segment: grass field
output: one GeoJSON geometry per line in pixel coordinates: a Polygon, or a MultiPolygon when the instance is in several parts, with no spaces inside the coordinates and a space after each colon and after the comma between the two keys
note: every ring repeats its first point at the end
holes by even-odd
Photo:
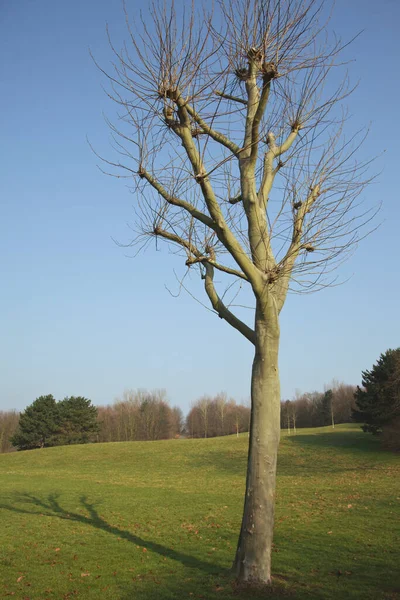
{"type": "MultiPolygon", "coordinates": [[[[247,435],[204,440],[177,440],[142,443],[117,443],[63,447],[0,455],[0,597],[31,600],[62,599],[140,600],[180,598],[230,599],[237,598],[266,598],[265,591],[237,589],[229,572],[235,549],[241,519],[246,461],[247,435]]],[[[381,450],[376,440],[352,426],[340,426],[335,429],[302,430],[295,436],[283,436],[280,448],[273,572],[274,582],[270,598],[383,599],[400,598],[399,502],[400,498],[399,457],[381,450]]]]}

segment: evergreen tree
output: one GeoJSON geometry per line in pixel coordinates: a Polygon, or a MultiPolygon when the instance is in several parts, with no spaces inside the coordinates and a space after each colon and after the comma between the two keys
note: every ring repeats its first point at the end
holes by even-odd
{"type": "Polygon", "coordinates": [[[78,397],[71,396],[66,398],[58,403],[59,417],[58,445],[75,444],[81,444],[95,441],[99,428],[97,417],[97,408],[91,404],[90,400],[86,398],[78,396],[78,397]]]}
{"type": "Polygon", "coordinates": [[[327,426],[333,422],[332,413],[333,391],[330,389],[324,392],[321,402],[321,412],[322,422],[323,426],[327,426]]]}
{"type": "Polygon", "coordinates": [[[353,411],[353,419],[359,422],[364,423],[362,429],[366,432],[370,432],[374,434],[378,434],[382,432],[382,427],[391,423],[396,419],[400,417],[400,347],[395,350],[388,350],[382,354],[371,370],[362,372],[362,388],[358,387],[355,393],[355,398],[357,409],[353,411]]]}
{"type": "Polygon", "coordinates": [[[18,430],[11,439],[11,443],[20,450],[25,450],[56,445],[57,441],[56,436],[58,429],[58,407],[56,401],[52,395],[39,396],[31,405],[27,407],[20,417],[18,430]]]}

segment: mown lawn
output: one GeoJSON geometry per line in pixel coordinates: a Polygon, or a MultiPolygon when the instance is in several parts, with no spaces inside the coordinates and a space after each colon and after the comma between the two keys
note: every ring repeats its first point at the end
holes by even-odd
{"type": "MultiPolygon", "coordinates": [[[[235,549],[241,518],[246,460],[247,435],[207,440],[178,440],[147,443],[117,443],[53,448],[0,456],[0,597],[35,600],[80,598],[108,600],[194,598],[217,599],[266,598],[266,591],[237,589],[229,572],[235,549]]],[[[352,426],[340,426],[335,429],[300,430],[296,436],[283,435],[280,450],[274,557],[274,587],[267,596],[272,598],[381,599],[400,598],[399,502],[400,498],[399,456],[382,451],[376,440],[352,426]]]]}

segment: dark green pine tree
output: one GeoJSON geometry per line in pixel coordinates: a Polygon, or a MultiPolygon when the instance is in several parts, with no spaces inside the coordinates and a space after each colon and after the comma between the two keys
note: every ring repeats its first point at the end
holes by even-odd
{"type": "Polygon", "coordinates": [[[97,408],[91,404],[90,400],[86,398],[78,396],[78,397],[71,396],[66,398],[58,403],[59,415],[60,422],[58,441],[59,445],[70,444],[81,444],[95,441],[99,428],[97,417],[97,408]]]}
{"type": "Polygon", "coordinates": [[[332,410],[333,394],[332,390],[330,389],[324,392],[321,402],[321,413],[322,423],[324,427],[332,423],[333,424],[332,410]]]}
{"type": "Polygon", "coordinates": [[[389,349],[381,356],[371,370],[362,372],[362,388],[358,387],[355,393],[355,399],[357,408],[353,411],[353,419],[358,422],[363,423],[362,429],[366,432],[377,434],[381,433],[383,427],[393,422],[396,418],[400,417],[400,348],[393,350],[389,349]]]}
{"type": "Polygon", "coordinates": [[[56,445],[57,441],[56,437],[58,429],[58,407],[56,401],[52,395],[39,396],[20,416],[19,427],[17,431],[11,439],[11,443],[20,450],[25,450],[56,445]]]}

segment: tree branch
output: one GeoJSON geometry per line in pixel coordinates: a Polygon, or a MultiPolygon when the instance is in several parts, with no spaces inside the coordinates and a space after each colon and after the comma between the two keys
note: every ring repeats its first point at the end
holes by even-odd
{"type": "MultiPolygon", "coordinates": [[[[274,157],[279,157],[283,154],[288,151],[293,144],[301,128],[301,127],[297,125],[293,125],[291,132],[285,141],[279,146],[275,145],[274,150],[274,157]]],[[[270,132],[269,136],[273,135],[270,132]]]]}
{"type": "Polygon", "coordinates": [[[223,93],[223,92],[217,90],[215,93],[217,95],[225,99],[230,100],[235,102],[240,103],[246,106],[248,104],[246,100],[238,97],[223,93]]]}
{"type": "MultiPolygon", "coordinates": [[[[295,212],[293,219],[292,241],[287,251],[285,256],[278,267],[279,274],[276,282],[278,311],[281,310],[285,301],[294,265],[302,246],[301,242],[302,240],[304,220],[306,216],[310,211],[315,202],[321,193],[320,185],[318,184],[311,188],[310,192],[307,198],[303,203],[299,202],[293,209],[295,212]]],[[[304,245],[304,250],[313,251],[312,247],[307,248],[304,245]]]]}
{"type": "Polygon", "coordinates": [[[210,257],[204,255],[198,257],[194,259],[189,258],[186,262],[186,266],[190,266],[197,263],[207,263],[211,265],[220,271],[229,274],[233,275],[242,279],[248,282],[248,279],[245,274],[237,270],[218,263],[210,257]]]}
{"type": "Polygon", "coordinates": [[[218,132],[209,126],[193,108],[187,103],[185,107],[190,115],[196,122],[200,126],[204,133],[208,134],[210,137],[230,150],[237,157],[242,149],[222,134],[218,132]]]}
{"type": "Polygon", "coordinates": [[[221,207],[217,199],[197,148],[192,137],[190,127],[190,119],[186,104],[178,91],[176,91],[172,99],[176,104],[180,124],[174,127],[174,131],[180,138],[189,160],[192,166],[194,177],[201,189],[206,204],[213,222],[215,225],[213,229],[221,242],[230,253],[251,284],[255,293],[261,294],[264,287],[264,281],[262,273],[248,256],[236,237],[228,226],[223,214],[221,207]]]}
{"type": "Polygon", "coordinates": [[[242,196],[240,192],[237,196],[229,198],[228,201],[229,203],[233,205],[238,203],[242,201],[242,196]]]}
{"type": "Polygon", "coordinates": [[[273,63],[264,63],[262,68],[263,72],[263,85],[261,93],[256,112],[255,113],[252,126],[252,143],[251,156],[252,160],[256,160],[258,151],[259,137],[259,132],[261,121],[265,113],[268,102],[271,86],[271,81],[279,75],[276,68],[273,63]]]}
{"type": "Polygon", "coordinates": [[[311,209],[314,203],[320,194],[320,185],[318,184],[311,188],[310,193],[305,201],[305,202],[297,204],[298,208],[294,208],[295,211],[293,223],[292,241],[284,259],[283,260],[284,263],[289,262],[294,262],[295,259],[294,254],[299,251],[303,230],[304,219],[311,209]]]}
{"type": "Polygon", "coordinates": [[[221,264],[215,260],[215,253],[211,247],[208,257],[206,254],[204,254],[191,242],[171,232],[166,231],[158,226],[153,229],[153,234],[160,237],[177,244],[189,251],[192,256],[187,259],[185,264],[189,267],[195,264],[201,263],[202,264],[208,263],[220,271],[240,278],[248,282],[248,279],[245,274],[237,270],[221,264]]]}
{"type": "Polygon", "coordinates": [[[258,199],[256,179],[256,167],[259,145],[259,129],[268,101],[271,81],[277,73],[275,66],[271,63],[263,64],[263,53],[258,48],[250,47],[247,54],[248,62],[248,68],[242,70],[248,99],[248,103],[245,126],[244,147],[240,156],[241,192],[243,204],[248,222],[248,235],[254,264],[264,273],[272,269],[275,263],[269,235],[266,214],[258,199]],[[263,86],[260,94],[257,78],[263,72],[263,86]]]}
{"type": "Polygon", "coordinates": [[[245,84],[248,99],[247,106],[247,110],[245,128],[245,133],[243,146],[245,151],[245,156],[248,157],[252,156],[253,162],[255,159],[253,147],[253,127],[255,116],[257,112],[259,104],[260,94],[257,83],[258,61],[257,57],[252,56],[251,48],[248,55],[249,62],[248,63],[248,70],[246,75],[245,84]]]}
{"type": "Polygon", "coordinates": [[[279,157],[290,149],[296,138],[301,127],[293,124],[291,132],[285,141],[278,147],[275,140],[275,136],[272,132],[268,132],[267,141],[269,149],[265,154],[264,158],[262,179],[258,194],[258,198],[261,206],[265,209],[268,203],[269,195],[273,185],[276,174],[279,169],[279,164],[274,170],[274,159],[279,157]]]}
{"type": "Polygon", "coordinates": [[[166,190],[149,172],[142,168],[141,167],[138,173],[140,177],[145,179],[169,204],[183,208],[196,219],[215,231],[216,225],[212,219],[207,215],[198,210],[196,207],[188,202],[171,195],[166,190]]]}
{"type": "Polygon", "coordinates": [[[210,264],[206,263],[205,266],[206,271],[205,280],[205,290],[215,311],[217,312],[219,317],[227,321],[232,327],[236,329],[253,344],[255,345],[255,332],[232,313],[225,305],[219,297],[215,289],[213,281],[214,273],[214,267],[210,264]]]}

